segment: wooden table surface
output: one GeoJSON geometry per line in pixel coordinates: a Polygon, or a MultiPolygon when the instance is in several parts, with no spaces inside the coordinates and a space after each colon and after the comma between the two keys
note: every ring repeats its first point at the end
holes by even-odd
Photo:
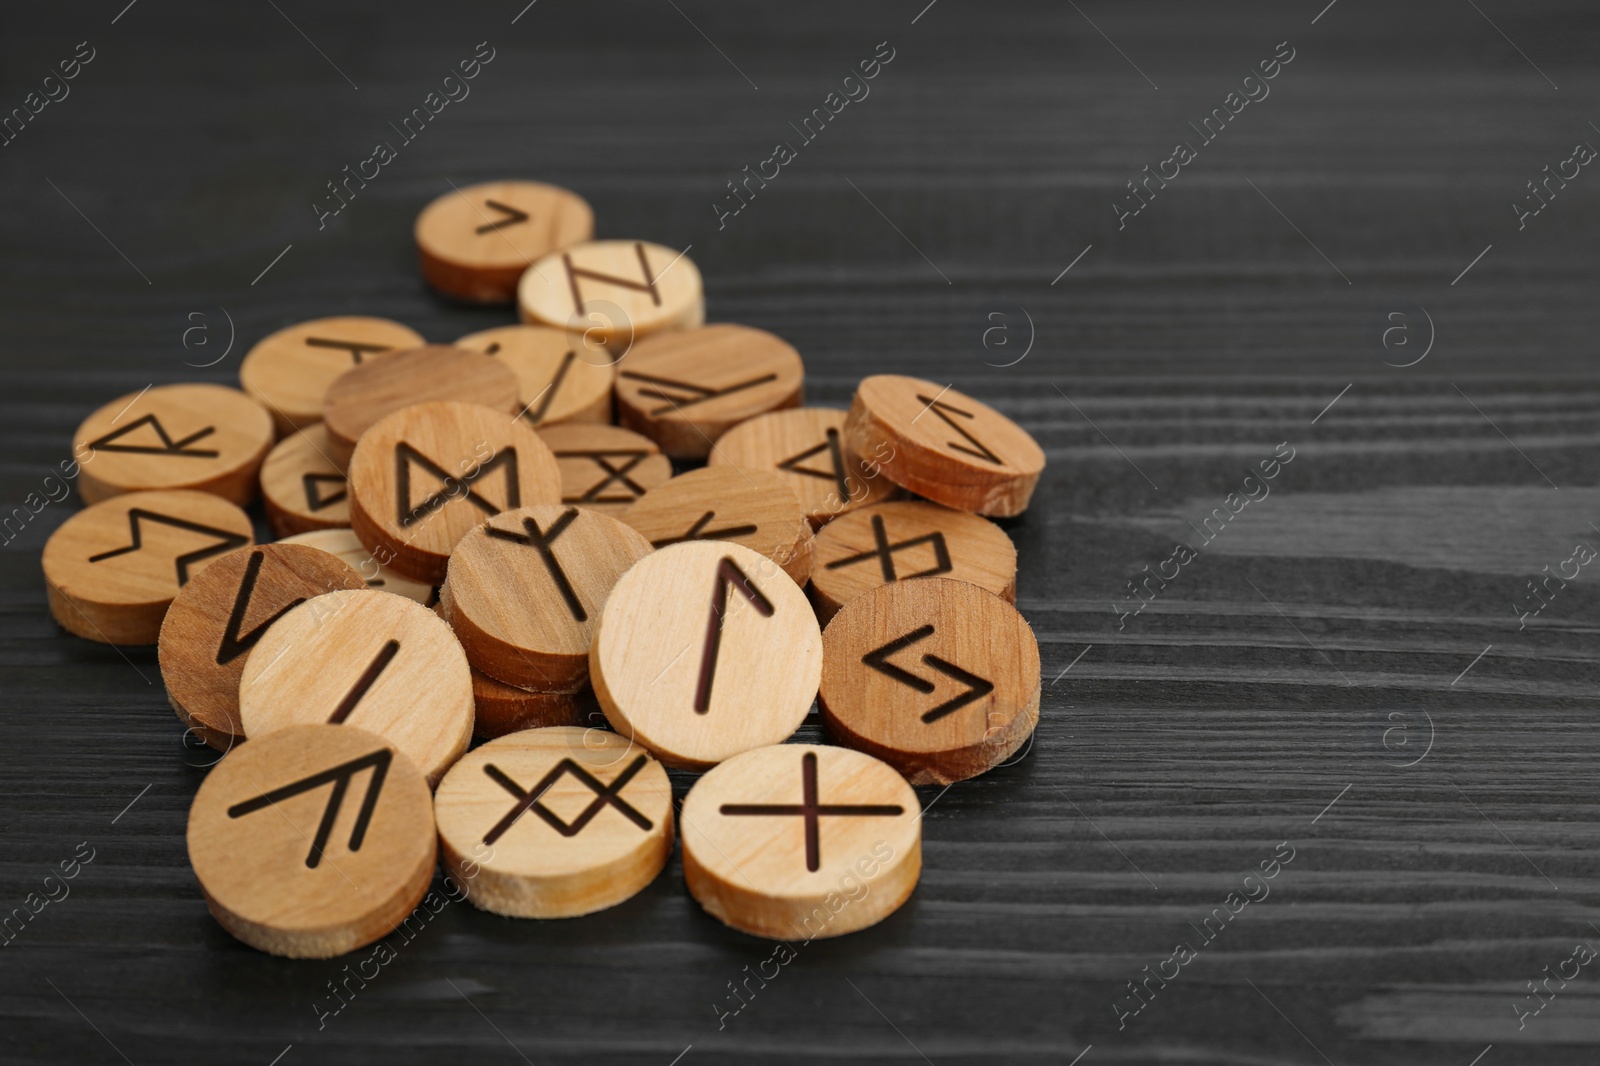
{"type": "Polygon", "coordinates": [[[0,911],[16,909],[75,848],[93,860],[0,951],[0,1058],[17,1063],[907,1063],[1593,1064],[1600,1039],[1600,968],[1575,962],[1600,943],[1596,585],[1570,563],[1578,543],[1600,545],[1595,183],[1574,145],[1600,145],[1594,61],[1600,12],[1581,1],[978,4],[959,0],[737,6],[700,0],[319,6],[296,0],[228,6],[114,1],[7,12],[0,35],[7,112],[76,51],[94,58],[5,145],[0,499],[4,499],[0,911]],[[1044,662],[1043,720],[1024,758],[946,791],[924,790],[925,874],[909,904],[871,931],[803,946],[778,975],[731,996],[774,946],[723,928],[685,894],[680,861],[630,903],[584,920],[510,922],[454,903],[322,1027],[346,961],[281,961],[236,944],[208,916],[185,858],[184,819],[211,752],[185,747],[149,648],[118,650],[67,637],[48,618],[38,558],[45,539],[80,503],[41,501],[78,420],[99,404],[152,383],[235,380],[242,352],[280,325],[335,313],[388,315],[440,341],[511,319],[433,297],[416,273],[410,223],[423,204],[455,185],[501,177],[545,178],[592,202],[601,234],[686,247],[705,275],[709,317],[776,331],[806,356],[809,402],[844,406],[861,375],[888,370],[940,379],[996,405],[1041,440],[1050,462],[1030,512],[1006,525],[1021,554],[1018,604],[1037,630],[1044,662]],[[484,40],[494,53],[470,89],[407,144],[391,129],[484,40]],[[398,156],[319,231],[314,204],[381,140],[398,156]],[[809,143],[793,128],[876,51],[893,57],[809,143]],[[731,182],[781,143],[795,156],[739,213],[717,219],[731,182]],[[1273,455],[1293,455],[1266,487],[1245,477],[1273,455]],[[1163,568],[1144,609],[1127,584],[1163,568]],[[1126,183],[1173,169],[1135,201],[1126,183]],[[1271,881],[1243,878],[1278,855],[1271,881]]]}

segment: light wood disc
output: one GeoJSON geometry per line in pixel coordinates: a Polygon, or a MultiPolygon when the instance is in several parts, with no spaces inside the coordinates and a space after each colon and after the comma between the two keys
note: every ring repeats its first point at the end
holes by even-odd
{"type": "Polygon", "coordinates": [[[916,795],[896,770],[862,753],[832,746],[784,744],[760,748],[731,758],[704,775],[689,792],[682,809],[684,873],[689,891],[710,914],[730,926],[758,936],[789,941],[837,936],[873,925],[897,909],[914,890],[921,870],[921,813],[916,795]]]}
{"type": "Polygon", "coordinates": [[[593,213],[588,203],[575,193],[553,185],[527,181],[496,181],[454,189],[429,203],[417,217],[414,229],[422,274],[431,286],[448,296],[475,303],[511,303],[515,297],[518,279],[534,261],[553,251],[593,237],[593,213]]]}
{"type": "Polygon", "coordinates": [[[201,782],[190,810],[187,832],[188,856],[214,918],[234,937],[265,952],[295,958],[330,958],[377,941],[397,927],[420,903],[434,874],[437,847],[430,792],[420,773],[393,744],[363,729],[301,724],[255,740],[229,753],[201,782]]]}
{"type": "Polygon", "coordinates": [[[80,491],[86,503],[96,503],[126,492],[188,489],[212,493],[243,507],[256,497],[258,471],[273,442],[273,425],[267,411],[238,389],[208,384],[180,384],[153,387],[115,399],[88,416],[73,435],[72,451],[81,464],[80,491]]]}
{"type": "Polygon", "coordinates": [[[748,749],[785,740],[805,720],[820,677],[820,630],[802,590],[770,560],[741,545],[717,541],[697,541],[669,546],[645,557],[615,583],[590,648],[590,672],[595,694],[614,730],[643,744],[671,767],[703,769],[748,749]]]}
{"type": "Polygon", "coordinates": [[[81,637],[105,644],[156,644],[164,615],[180,588],[220,556],[253,543],[253,528],[248,516],[233,504],[211,494],[191,491],[124,493],[72,515],[52,533],[43,550],[42,563],[51,613],[60,626],[81,637]]]}
{"type": "Polygon", "coordinates": [[[178,592],[162,623],[158,645],[159,663],[168,698],[180,720],[213,747],[226,751],[245,738],[239,711],[239,682],[251,651],[276,620],[293,607],[325,592],[365,588],[363,578],[341,559],[305,545],[271,544],[225,553],[203,569],[178,592]]]}
{"type": "Polygon", "coordinates": [[[640,341],[619,361],[616,394],[620,423],[657,441],[664,452],[677,459],[705,459],[719,437],[743,421],[774,410],[799,406],[803,398],[804,369],[799,353],[785,341],[765,331],[735,324],[716,324],[661,333],[640,341]]]}
{"type": "Polygon", "coordinates": [[[564,423],[610,423],[615,356],[603,347],[585,345],[581,336],[542,326],[515,325],[482,331],[459,338],[454,346],[490,355],[510,369],[518,379],[521,416],[536,427],[564,423]]]}
{"type": "Polygon", "coordinates": [[[527,730],[491,740],[461,759],[442,780],[434,801],[444,859],[476,907],[510,917],[555,918],[588,914],[621,903],[647,886],[664,868],[674,843],[672,791],[664,768],[643,749],[612,733],[569,726],[527,730]]]}
{"type": "Polygon", "coordinates": [[[364,316],[340,316],[302,322],[277,331],[262,339],[247,353],[239,368],[242,387],[272,414],[278,436],[285,436],[321,420],[326,389],[345,371],[396,351],[421,347],[427,343],[419,333],[404,325],[387,319],[364,316]]]}
{"type": "Polygon", "coordinates": [[[251,740],[291,726],[315,723],[357,726],[389,739],[433,783],[466,750],[473,728],[473,695],[467,659],[449,626],[430,610],[402,597],[368,590],[331,592],[306,601],[280,618],[259,641],[246,664],[240,685],[240,712],[245,734],[251,740]]]}

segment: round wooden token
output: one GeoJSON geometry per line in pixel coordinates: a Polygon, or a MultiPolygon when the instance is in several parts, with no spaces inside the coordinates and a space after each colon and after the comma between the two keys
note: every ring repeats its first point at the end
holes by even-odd
{"type": "Polygon", "coordinates": [[[248,516],[236,506],[214,495],[191,491],[125,493],[74,514],[51,535],[43,550],[42,563],[51,613],[61,627],[88,640],[117,645],[156,643],[164,616],[179,589],[220,555],[253,543],[253,530],[248,516]]]}
{"type": "Polygon", "coordinates": [[[819,703],[831,737],[891,763],[914,784],[946,784],[976,776],[1005,760],[1021,746],[1039,722],[1040,662],[1037,642],[1027,622],[1009,603],[975,585],[938,577],[883,585],[851,601],[830,621],[824,637],[825,656],[819,703]]]}
{"type": "Polygon", "coordinates": [[[290,726],[317,723],[358,726],[389,739],[433,784],[467,748],[473,729],[473,700],[470,673],[464,653],[449,626],[430,610],[402,597],[364,590],[331,592],[298,605],[280,618],[259,641],[244,667],[239,696],[242,725],[252,743],[259,737],[290,726]]]}
{"type": "Polygon", "coordinates": [[[590,672],[597,699],[614,729],[637,740],[669,766],[701,770],[740,752],[787,739],[804,720],[815,695],[821,667],[820,630],[801,589],[764,556],[731,542],[698,541],[662,548],[639,562],[614,585],[590,650],[590,672]]]}
{"type": "Polygon", "coordinates": [[[660,245],[639,241],[607,240],[579,244],[537,260],[521,277],[517,295],[520,317],[524,322],[547,325],[581,334],[614,351],[624,351],[636,340],[659,331],[697,326],[705,320],[701,275],[688,255],[660,245]]]}
{"type": "Polygon", "coordinates": [[[775,472],[722,466],[689,471],[651,489],[620,517],[659,548],[687,541],[712,540],[727,541],[753,549],[779,565],[797,585],[804,585],[811,573],[814,541],[811,527],[791,489],[775,472]]]}
{"type": "Polygon", "coordinates": [[[273,421],[259,404],[239,390],[210,384],[183,384],[154,387],[121,397],[96,410],[76,429],[71,450],[81,463],[80,490],[85,501],[93,504],[126,492],[189,489],[215,494],[243,507],[256,497],[258,471],[273,441],[273,421]]]}
{"type": "Polygon", "coordinates": [[[472,403],[515,414],[521,407],[518,379],[507,367],[478,353],[446,345],[431,345],[402,352],[348,371],[328,387],[323,409],[332,459],[347,463],[361,434],[389,415],[404,408],[429,402],[456,401],[472,403]]]}
{"type": "Polygon", "coordinates": [[[344,528],[314,531],[283,538],[278,544],[299,544],[312,547],[337,557],[356,570],[363,577],[366,588],[392,593],[430,607],[438,601],[437,589],[432,584],[412,580],[385,566],[380,565],[372,552],[363,546],[352,530],[344,528]]]}
{"type": "Polygon", "coordinates": [[[188,855],[213,917],[234,937],[265,952],[295,958],[329,958],[377,941],[398,926],[422,900],[434,873],[437,850],[431,795],[422,775],[390,742],[363,729],[301,724],[255,740],[228,754],[201,782],[190,810],[187,832],[188,855]]]}
{"type": "Polygon", "coordinates": [[[522,417],[535,426],[567,422],[590,423],[610,423],[615,356],[602,347],[585,345],[581,336],[545,326],[503,326],[458,338],[454,346],[490,355],[510,369],[518,379],[522,417]]]}
{"type": "MultiPolygon", "coordinates": [[[[588,685],[571,692],[544,692],[510,685],[472,667],[475,736],[490,739],[527,729],[555,726],[585,724],[603,717],[588,685]]],[[[439,599],[432,607],[437,616],[449,623],[450,596],[448,582],[439,588],[439,599]]]]}
{"type": "Polygon", "coordinates": [[[827,524],[817,535],[812,578],[812,598],[825,625],[844,604],[879,586],[912,578],[942,576],[971,583],[1013,603],[1016,594],[1017,551],[1006,533],[988,519],[923,501],[893,501],[856,509],[827,524]]]}
{"type": "Polygon", "coordinates": [[[620,423],[657,441],[665,452],[674,458],[703,459],[713,452],[713,443],[736,424],[770,411],[798,406],[803,400],[804,369],[799,353],[788,343],[765,331],[733,324],[717,324],[659,334],[640,341],[619,363],[616,393],[620,423]]]}
{"type": "Polygon", "coordinates": [[[876,459],[862,459],[843,446],[844,410],[809,407],[772,412],[738,424],[721,436],[708,459],[709,466],[730,465],[746,468],[772,470],[782,475],[801,501],[814,528],[819,527],[840,513],[899,495],[899,487],[879,473],[879,462],[890,457],[886,448],[876,459]]]}
{"type": "Polygon", "coordinates": [[[832,746],[785,744],[760,748],[731,758],[698,779],[681,807],[684,873],[688,889],[706,911],[729,926],[759,936],[787,942],[837,936],[876,924],[903,904],[917,885],[921,867],[920,807],[915,793],[892,767],[859,752],[832,746]]]}
{"type": "Polygon", "coordinates": [[[392,352],[424,346],[425,338],[407,326],[382,318],[359,316],[342,316],[305,321],[278,331],[258,342],[246,355],[239,369],[242,388],[271,412],[279,437],[321,420],[325,392],[335,379],[346,371],[392,352]]]}
{"type": "Polygon", "coordinates": [[[672,478],[672,463],[649,438],[615,426],[573,423],[540,427],[539,434],[555,455],[562,476],[562,502],[619,516],[650,490],[672,478]]]}
{"type": "Polygon", "coordinates": [[[325,425],[315,423],[280,440],[268,455],[261,469],[261,490],[269,523],[279,537],[317,530],[349,527],[348,483],[344,473],[332,460],[325,425]]]}
{"type": "Polygon", "coordinates": [[[654,549],[644,537],[621,521],[595,511],[564,505],[539,505],[502,512],[464,535],[449,558],[447,616],[472,664],[484,673],[513,685],[547,691],[571,691],[588,679],[588,654],[594,628],[616,580],[654,549]]]}
{"type": "Polygon", "coordinates": [[[444,580],[450,553],[463,535],[500,511],[559,502],[561,478],[554,456],[532,428],[511,414],[469,403],[437,402],[402,408],[375,425],[363,436],[350,464],[352,526],[359,539],[385,564],[411,578],[436,584],[444,580]]]}
{"type": "Polygon", "coordinates": [[[559,918],[592,913],[628,900],[657,877],[671,854],[674,839],[672,790],[664,768],[643,750],[617,734],[568,726],[525,730],[486,743],[458,761],[440,784],[435,799],[435,813],[445,863],[477,908],[510,917],[559,918]]]}
{"type": "Polygon", "coordinates": [[[884,475],[901,486],[948,506],[985,515],[1013,516],[1025,510],[1045,464],[1045,453],[1027,432],[996,410],[950,387],[899,375],[874,375],[863,380],[857,390],[845,427],[845,444],[858,455],[874,457],[890,450],[892,457],[877,460],[884,475]]]}
{"type": "Polygon", "coordinates": [[[476,303],[511,303],[515,298],[518,280],[534,261],[553,251],[593,238],[593,213],[588,203],[575,193],[553,185],[524,181],[498,181],[454,189],[429,203],[417,217],[414,229],[422,275],[432,287],[449,296],[476,303]]]}
{"type": "Polygon", "coordinates": [[[245,737],[239,711],[240,679],[251,651],[275,621],[295,606],[326,592],[366,588],[362,577],[341,559],[304,545],[269,544],[221,555],[178,592],[161,625],[158,647],[159,663],[169,700],[179,718],[207,743],[225,752],[245,737]]]}
{"type": "Polygon", "coordinates": [[[475,710],[474,731],[478,737],[493,738],[523,730],[543,727],[586,724],[590,715],[600,714],[591,689],[586,687],[570,693],[532,691],[509,685],[475,669],[472,673],[475,710]]]}

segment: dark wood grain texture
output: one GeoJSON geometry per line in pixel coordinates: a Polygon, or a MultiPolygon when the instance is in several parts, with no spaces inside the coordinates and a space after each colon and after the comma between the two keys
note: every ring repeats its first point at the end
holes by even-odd
{"type": "Polygon", "coordinates": [[[886,4],[542,3],[228,6],[115,1],[0,15],[0,113],[8,113],[86,38],[95,58],[3,148],[0,423],[0,694],[0,918],[86,841],[94,858],[0,949],[0,1021],[10,1062],[565,1063],[1078,1062],[1156,1063],[1591,1064],[1600,1040],[1600,969],[1586,968],[1518,1028],[1534,982],[1600,936],[1596,778],[1600,597],[1586,569],[1520,629],[1530,579],[1600,540],[1595,177],[1586,168],[1520,229],[1514,203],[1594,129],[1600,14],[1583,2],[1273,3],[886,4]],[[162,692],[153,648],[122,651],[69,638],[49,620],[38,558],[46,536],[80,505],[47,480],[87,411],[154,382],[233,382],[249,344],[289,322],[343,313],[392,317],[439,343],[513,318],[434,297],[418,277],[410,226],[420,207],[455,185],[508,177],[561,183],[594,205],[598,235],[687,247],[704,274],[709,320],[746,323],[790,340],[807,360],[807,402],[842,407],[867,372],[935,377],[998,408],[1038,437],[1050,460],[1030,512],[1004,524],[1019,548],[1018,604],[1040,638],[1045,688],[1037,740],[1015,764],[923,797],[926,872],[908,906],[871,931],[808,946],[759,987],[773,945],[718,926],[685,893],[680,860],[636,900],[584,920],[509,922],[452,902],[319,1029],[345,962],[286,962],[236,944],[208,916],[184,854],[183,824],[212,752],[184,738],[162,692]],[[1286,39],[1295,58],[1123,228],[1111,206],[1286,39]],[[1160,564],[1284,441],[1295,458],[1120,629],[1128,582],[1160,564]],[[1282,841],[1295,857],[1134,1017],[1128,983],[1159,967],[1282,841]],[[496,51],[470,88],[407,144],[392,130],[482,40],[496,51]],[[895,57],[811,144],[792,129],[886,39],[895,57]],[[312,204],[384,139],[398,156],[320,231],[312,204]],[[782,140],[797,157],[719,230],[715,203],[782,140]]]}

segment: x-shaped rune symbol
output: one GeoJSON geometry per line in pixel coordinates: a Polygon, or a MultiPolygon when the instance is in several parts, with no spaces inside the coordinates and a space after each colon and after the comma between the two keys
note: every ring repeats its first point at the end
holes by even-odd
{"type": "Polygon", "coordinates": [[[563,497],[563,502],[579,503],[592,502],[630,502],[642,495],[646,491],[645,487],[626,475],[652,455],[649,451],[631,450],[589,450],[585,451],[555,451],[556,458],[587,458],[600,468],[607,476],[589,487],[580,495],[573,497],[563,497]],[[627,492],[623,495],[604,495],[605,490],[614,483],[619,483],[627,492]],[[627,462],[618,465],[612,461],[613,457],[627,462]]]}
{"type": "Polygon", "coordinates": [[[531,790],[525,790],[492,763],[484,766],[484,773],[512,794],[518,801],[507,813],[483,838],[484,844],[491,845],[513,826],[530,809],[564,837],[574,837],[608,805],[614,806],[619,812],[643,830],[648,831],[654,826],[649,819],[621,798],[620,793],[637,773],[646,765],[647,757],[641,754],[607,786],[570,758],[563,758],[531,790]],[[541,797],[564,774],[570,774],[593,791],[597,796],[570,824],[539,802],[541,797]]]}

